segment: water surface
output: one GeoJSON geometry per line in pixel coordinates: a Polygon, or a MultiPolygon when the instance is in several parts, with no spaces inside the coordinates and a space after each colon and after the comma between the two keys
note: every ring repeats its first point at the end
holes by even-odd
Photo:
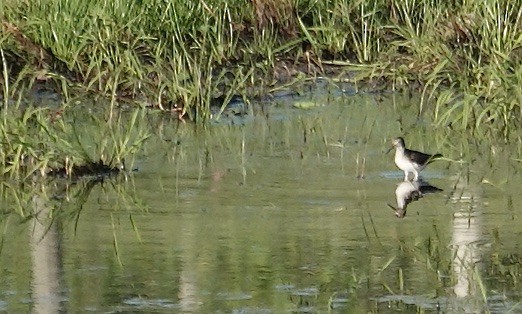
{"type": "Polygon", "coordinates": [[[433,129],[407,105],[418,100],[399,95],[356,94],[338,92],[310,94],[300,98],[277,98],[263,105],[263,109],[243,125],[217,124],[202,128],[179,124],[173,119],[155,113],[148,116],[152,137],[134,161],[135,172],[97,184],[82,182],[64,188],[62,183],[34,187],[25,193],[10,182],[3,185],[2,213],[24,204],[27,212],[38,212],[37,219],[7,213],[2,216],[3,233],[0,260],[0,310],[10,312],[29,311],[54,312],[58,311],[240,313],[316,312],[365,312],[422,310],[428,312],[490,312],[520,311],[521,292],[519,287],[521,255],[519,244],[522,227],[518,220],[522,179],[515,145],[490,145],[469,137],[433,129]],[[406,216],[400,220],[389,206],[397,206],[395,192],[404,176],[393,164],[393,153],[386,154],[392,137],[405,136],[407,144],[421,151],[438,152],[461,162],[439,161],[422,173],[425,180],[443,191],[426,195],[408,206],[406,216]]]}

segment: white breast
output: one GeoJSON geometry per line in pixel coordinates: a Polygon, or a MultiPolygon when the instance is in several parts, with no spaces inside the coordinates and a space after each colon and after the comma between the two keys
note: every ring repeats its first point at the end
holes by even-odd
{"type": "Polygon", "coordinates": [[[409,160],[409,159],[405,157],[403,153],[398,150],[397,150],[394,161],[398,168],[404,171],[413,172],[422,170],[422,167],[417,167],[419,166],[413,163],[409,160]]]}

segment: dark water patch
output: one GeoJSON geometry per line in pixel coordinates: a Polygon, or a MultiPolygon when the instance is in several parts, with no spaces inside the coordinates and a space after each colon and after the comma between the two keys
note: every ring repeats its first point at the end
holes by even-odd
{"type": "Polygon", "coordinates": [[[100,160],[97,162],[87,162],[83,164],[78,165],[74,165],[70,168],[66,167],[52,169],[46,174],[52,177],[68,178],[77,179],[87,179],[98,180],[115,175],[119,174],[123,169],[123,167],[114,167],[107,164],[104,161],[100,160]]]}
{"type": "Polygon", "coordinates": [[[388,295],[375,299],[379,305],[379,308],[397,311],[412,310],[417,311],[419,310],[437,313],[441,311],[446,311],[451,309],[445,308],[448,301],[446,298],[429,298],[424,296],[406,295],[388,295]]]}

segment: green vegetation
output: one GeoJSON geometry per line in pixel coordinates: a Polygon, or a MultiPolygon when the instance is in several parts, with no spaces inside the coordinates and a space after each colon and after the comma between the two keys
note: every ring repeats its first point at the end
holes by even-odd
{"type": "Polygon", "coordinates": [[[522,91],[521,43],[522,7],[519,1],[386,1],[382,0],[364,1],[333,0],[329,1],[253,0],[249,2],[217,0],[195,1],[64,1],[23,1],[5,0],[1,8],[0,49],[3,67],[3,94],[12,98],[35,82],[52,86],[67,96],[72,92],[82,91],[106,96],[114,102],[122,98],[138,99],[143,103],[165,109],[175,105],[196,108],[187,112],[204,118],[208,115],[209,99],[223,93],[229,97],[235,93],[252,95],[270,92],[281,83],[304,78],[298,72],[312,75],[333,67],[338,78],[378,83],[380,88],[406,89],[419,88],[424,96],[419,106],[419,113],[434,110],[437,124],[465,129],[486,128],[507,136],[511,128],[520,126],[522,91]]]}
{"type": "MultiPolygon", "coordinates": [[[[522,111],[522,49],[522,7],[518,1],[386,1],[382,0],[364,1],[333,0],[329,1],[253,0],[249,2],[217,0],[191,1],[95,1],[61,0],[21,1],[5,0],[0,7],[0,47],[3,148],[1,162],[9,165],[3,172],[8,174],[26,164],[20,160],[37,156],[35,167],[42,169],[57,155],[67,157],[59,163],[66,167],[78,160],[105,160],[111,163],[125,156],[122,150],[107,152],[100,148],[98,156],[73,157],[85,151],[75,138],[67,141],[70,126],[62,124],[59,129],[45,117],[50,109],[34,108],[12,104],[27,104],[26,96],[40,90],[57,91],[64,105],[70,107],[76,96],[106,100],[92,104],[112,109],[123,103],[175,111],[192,119],[208,119],[211,100],[219,96],[225,103],[237,94],[253,97],[291,86],[317,75],[329,76],[333,79],[366,84],[372,90],[417,90],[422,94],[417,111],[419,115],[429,112],[437,126],[483,133],[508,138],[520,127],[522,111]],[[60,148],[41,143],[62,143],[60,148]],[[26,124],[30,120],[37,124],[26,124]]],[[[126,125],[120,132],[131,134],[126,125]]],[[[119,142],[119,148],[132,144],[119,142]]]]}
{"type": "Polygon", "coordinates": [[[105,115],[98,113],[90,113],[86,110],[80,110],[68,108],[63,109],[39,108],[28,107],[23,109],[18,107],[6,108],[0,112],[0,134],[2,148],[0,152],[0,160],[2,175],[14,180],[25,180],[36,174],[44,175],[54,171],[58,175],[62,176],[75,177],[81,175],[97,175],[97,166],[101,172],[122,168],[126,157],[131,157],[142,145],[148,136],[142,125],[143,110],[136,110],[131,113],[121,113],[117,116],[105,115]]]}

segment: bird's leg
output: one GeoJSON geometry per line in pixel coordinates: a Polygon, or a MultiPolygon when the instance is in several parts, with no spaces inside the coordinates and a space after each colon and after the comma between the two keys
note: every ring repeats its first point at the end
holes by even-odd
{"type": "Polygon", "coordinates": [[[418,181],[419,173],[416,171],[414,171],[414,181],[418,181]]]}
{"type": "Polygon", "coordinates": [[[408,181],[408,172],[406,171],[404,171],[405,175],[404,181],[408,181]]]}

